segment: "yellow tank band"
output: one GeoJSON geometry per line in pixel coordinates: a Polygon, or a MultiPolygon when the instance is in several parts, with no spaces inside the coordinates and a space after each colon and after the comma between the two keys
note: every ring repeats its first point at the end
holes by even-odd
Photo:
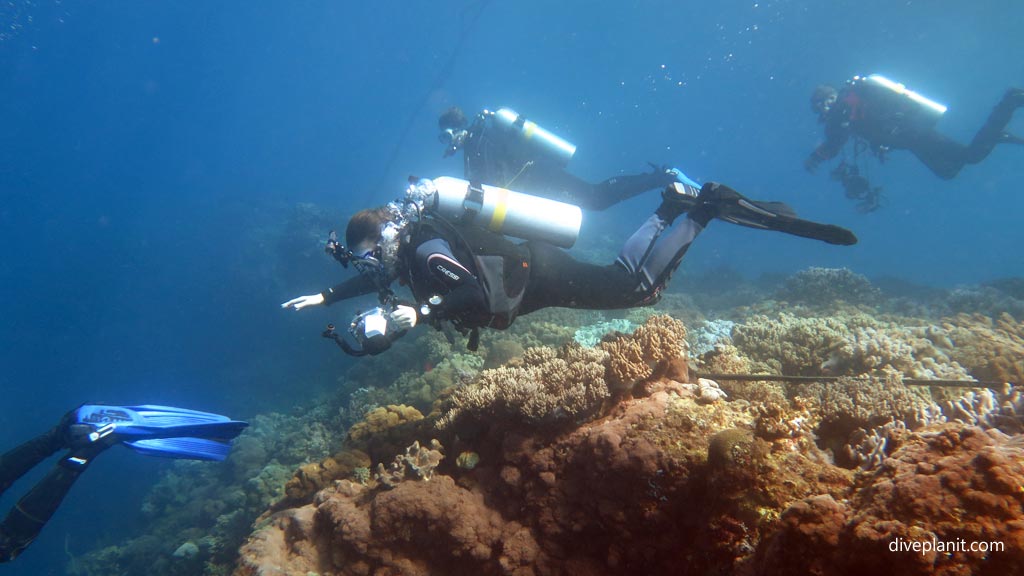
{"type": "Polygon", "coordinates": [[[531,121],[527,121],[524,123],[523,132],[525,139],[531,139],[533,136],[537,127],[537,124],[531,121]]]}
{"type": "Polygon", "coordinates": [[[507,213],[508,190],[500,188],[497,191],[497,200],[489,225],[489,229],[494,232],[500,232],[503,226],[507,213]]]}

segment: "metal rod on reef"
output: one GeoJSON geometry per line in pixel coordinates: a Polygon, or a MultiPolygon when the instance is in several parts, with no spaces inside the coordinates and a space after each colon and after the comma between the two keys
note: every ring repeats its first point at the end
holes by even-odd
{"type": "MultiPolygon", "coordinates": [[[[834,382],[842,379],[861,380],[868,379],[864,377],[830,376],[802,376],[786,375],[752,374],[702,373],[695,373],[697,377],[715,380],[750,381],[775,381],[793,383],[834,382]]],[[[1000,387],[1007,383],[1016,387],[1015,383],[999,381],[960,380],[944,379],[922,379],[904,378],[900,380],[904,385],[917,386],[958,387],[1000,387]]]]}

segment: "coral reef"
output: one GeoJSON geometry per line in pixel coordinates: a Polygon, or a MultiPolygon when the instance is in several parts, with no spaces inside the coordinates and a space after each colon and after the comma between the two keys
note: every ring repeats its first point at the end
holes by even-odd
{"type": "Polygon", "coordinates": [[[752,360],[752,370],[764,370],[770,373],[797,375],[816,375],[821,373],[822,367],[830,358],[832,351],[840,347],[849,331],[854,328],[871,324],[872,320],[867,315],[849,318],[825,317],[799,317],[783,311],[773,317],[758,314],[735,326],[732,333],[734,345],[746,356],[752,360]]]}
{"type": "Polygon", "coordinates": [[[882,292],[870,283],[867,278],[846,268],[830,268],[812,267],[797,273],[786,280],[781,288],[773,295],[776,299],[795,304],[802,304],[812,306],[827,306],[839,301],[852,304],[873,306],[882,300],[882,292]]]}
{"type": "Polygon", "coordinates": [[[968,368],[971,374],[981,380],[1008,382],[1019,384],[1024,383],[1024,322],[1016,321],[1011,315],[1003,314],[996,318],[975,314],[971,315],[961,314],[944,321],[942,326],[948,335],[948,339],[953,345],[950,354],[952,358],[968,368]]]}
{"type": "Polygon", "coordinates": [[[472,469],[451,466],[428,482],[400,482],[392,489],[366,487],[343,481],[321,492],[310,506],[278,513],[244,545],[237,576],[271,573],[404,574],[674,574],[684,557],[695,573],[723,572],[744,566],[789,503],[810,494],[842,495],[852,485],[852,474],[799,451],[755,437],[745,425],[753,416],[746,408],[725,402],[700,403],[695,392],[663,379],[647,397],[623,401],[610,415],[574,430],[545,435],[496,426],[473,441],[482,458],[472,469]]]}
{"type": "Polygon", "coordinates": [[[943,294],[935,290],[914,306],[886,301],[861,277],[848,271],[809,270],[788,279],[775,295],[787,302],[752,299],[707,321],[694,302],[720,303],[761,289],[740,279],[706,278],[693,295],[669,294],[655,307],[612,313],[547,310],[520,319],[509,331],[484,333],[479,351],[466,352],[463,339],[428,330],[412,334],[380,357],[366,358],[340,378],[338,391],[291,415],[257,416],[224,467],[183,462],[166,475],[145,501],[151,531],[76,560],[79,574],[185,574],[360,574],[699,574],[1020,573],[1024,562],[1024,394],[1018,384],[1024,369],[1024,329],[1014,315],[1015,283],[943,294]],[[1001,541],[1006,551],[993,554],[889,552],[891,544],[934,538],[1001,541]],[[759,373],[844,377],[837,382],[787,384],[699,378],[702,373],[759,373]],[[995,380],[1007,385],[967,389],[905,386],[903,377],[995,380]],[[897,309],[922,311],[911,317],[879,312],[897,309]],[[820,282],[831,282],[827,293],[811,293],[820,282]],[[590,349],[573,342],[576,333],[586,336],[590,349]],[[694,327],[687,350],[687,332],[681,318],[694,327]]]}
{"type": "Polygon", "coordinates": [[[466,418],[479,422],[494,419],[534,424],[572,423],[593,415],[609,393],[604,379],[605,369],[605,353],[600,350],[585,349],[574,343],[564,346],[558,351],[545,347],[528,349],[520,364],[483,371],[475,381],[455,390],[446,400],[442,407],[444,415],[438,422],[438,428],[444,429],[466,418]]]}
{"type": "Polygon", "coordinates": [[[336,480],[352,477],[357,469],[369,467],[371,461],[367,454],[358,450],[344,450],[326,459],[302,465],[285,485],[286,502],[298,503],[307,500],[314,494],[336,480]]]}
{"type": "MultiPolygon", "coordinates": [[[[860,312],[844,312],[826,317],[800,317],[783,311],[774,316],[755,315],[733,329],[733,339],[738,349],[750,358],[754,369],[765,369],[771,372],[798,375],[818,375],[823,373],[848,376],[898,374],[912,378],[967,379],[977,375],[963,359],[967,356],[954,342],[957,336],[950,326],[938,326],[930,324],[910,324],[907,319],[896,321],[879,319],[860,312]]],[[[1011,350],[1013,336],[1005,338],[1011,350]]]]}
{"type": "Polygon", "coordinates": [[[601,348],[608,353],[608,385],[610,389],[618,391],[630,390],[638,383],[654,375],[657,369],[666,370],[671,362],[686,364],[687,353],[686,330],[682,322],[667,315],[658,315],[650,317],[630,335],[619,335],[613,339],[601,343],[601,348]]]}
{"type": "Polygon", "coordinates": [[[592,348],[598,345],[607,333],[617,332],[625,334],[631,334],[637,326],[627,319],[612,319],[576,329],[573,339],[582,346],[592,348]]]}
{"type": "Polygon", "coordinates": [[[333,429],[315,419],[325,414],[311,409],[306,416],[262,415],[250,419],[250,426],[236,442],[230,458],[223,464],[189,461],[177,461],[145,498],[142,511],[147,521],[147,532],[76,558],[69,569],[78,575],[137,574],[179,576],[197,574],[228,574],[233,567],[239,547],[251,530],[252,522],[274,502],[283,497],[286,483],[296,467],[312,460],[319,460],[330,454],[333,445],[340,442],[341,430],[333,429]]]}
{"type": "Polygon", "coordinates": [[[821,494],[795,503],[783,513],[779,532],[759,552],[758,575],[862,574],[877,573],[918,575],[1019,574],[1024,563],[1024,443],[1021,436],[1009,437],[997,431],[985,431],[960,424],[947,424],[935,431],[907,434],[901,447],[876,470],[860,477],[856,489],[845,502],[821,494]],[[921,551],[923,544],[942,544],[950,549],[921,551]],[[985,551],[957,548],[970,543],[985,545],[985,551]],[[919,543],[917,552],[899,545],[919,543]],[[996,542],[1003,549],[988,550],[996,542]]]}
{"type": "Polygon", "coordinates": [[[432,478],[434,471],[443,459],[443,448],[437,439],[432,439],[429,448],[421,446],[417,440],[405,450],[405,454],[397,455],[392,463],[386,469],[383,463],[378,463],[375,478],[379,483],[389,488],[393,488],[408,478],[414,478],[428,481],[432,478]]]}
{"type": "Polygon", "coordinates": [[[720,344],[725,345],[731,344],[731,332],[735,325],[735,322],[723,319],[703,321],[699,328],[691,333],[689,340],[689,345],[690,353],[696,356],[702,355],[712,351],[720,344]]]}

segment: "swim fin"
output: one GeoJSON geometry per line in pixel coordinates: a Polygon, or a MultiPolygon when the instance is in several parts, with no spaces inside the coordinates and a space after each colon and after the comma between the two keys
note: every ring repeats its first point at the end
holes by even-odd
{"type": "Polygon", "coordinates": [[[798,218],[795,211],[785,203],[775,202],[752,201],[727,186],[714,183],[704,184],[698,200],[701,205],[708,206],[716,218],[735,224],[753,228],[778,231],[794,235],[823,241],[830,244],[843,245],[854,245],[858,240],[852,231],[835,225],[824,224],[798,218]]]}
{"type": "Polygon", "coordinates": [[[231,449],[231,440],[219,440],[190,437],[182,437],[180,438],[168,438],[148,439],[124,442],[124,445],[141,454],[169,458],[222,461],[228,457],[231,449]]]}
{"type": "Polygon", "coordinates": [[[145,454],[175,458],[186,458],[212,460],[224,460],[230,451],[230,440],[236,437],[249,425],[245,422],[235,421],[222,415],[174,407],[156,405],[118,406],[87,404],[78,408],[75,413],[76,423],[92,426],[94,430],[90,435],[92,442],[110,435],[114,442],[120,441],[130,448],[145,454]]]}

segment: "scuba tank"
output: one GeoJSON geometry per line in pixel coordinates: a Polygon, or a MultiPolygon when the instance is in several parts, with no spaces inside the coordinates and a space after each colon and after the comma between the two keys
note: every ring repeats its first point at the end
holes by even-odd
{"type": "Polygon", "coordinates": [[[503,131],[510,132],[516,136],[536,154],[552,160],[561,167],[565,167],[572,158],[576,150],[576,146],[539,126],[521,115],[507,108],[501,108],[493,113],[494,124],[503,131]]]}
{"type": "Polygon", "coordinates": [[[924,123],[928,125],[934,125],[945,112],[947,107],[925,97],[918,93],[908,89],[903,84],[897,83],[879,74],[872,74],[866,77],[854,77],[852,81],[856,83],[861,83],[881,91],[885,91],[900,98],[904,107],[914,111],[916,116],[924,123]]]}
{"type": "Polygon", "coordinates": [[[434,210],[443,217],[453,220],[465,219],[481,227],[497,233],[523,239],[544,241],[568,249],[576,242],[582,222],[582,211],[578,206],[487,185],[476,186],[465,180],[451,177],[440,177],[432,180],[422,180],[410,187],[407,197],[412,198],[416,196],[423,198],[423,208],[434,210]]]}

